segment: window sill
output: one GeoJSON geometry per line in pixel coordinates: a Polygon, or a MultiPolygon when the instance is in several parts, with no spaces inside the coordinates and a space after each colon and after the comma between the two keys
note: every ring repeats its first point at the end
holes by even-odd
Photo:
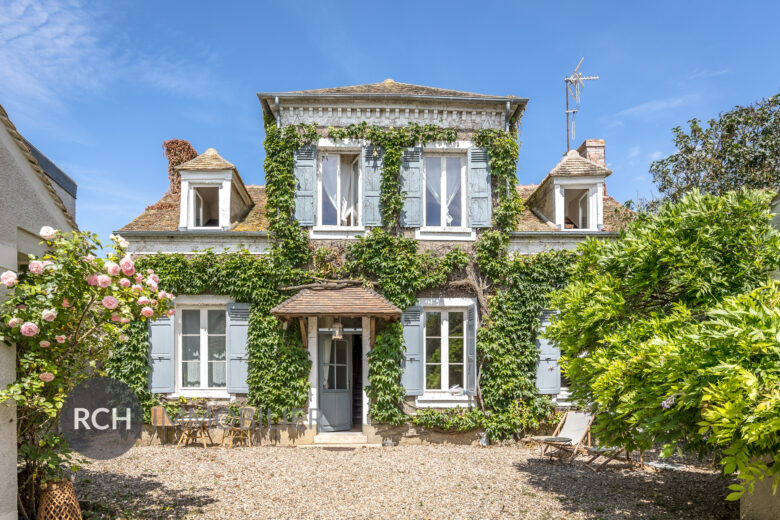
{"type": "Polygon", "coordinates": [[[180,388],[176,392],[166,395],[170,398],[177,398],[181,397],[190,398],[209,398],[232,399],[233,394],[228,393],[226,389],[200,389],[194,388],[186,389],[180,388]]]}
{"type": "Polygon", "coordinates": [[[445,241],[476,241],[476,232],[470,228],[458,228],[436,227],[422,227],[415,230],[415,238],[418,240],[445,241]]]}
{"type": "Polygon", "coordinates": [[[427,391],[421,396],[417,397],[415,405],[419,408],[439,408],[462,407],[466,407],[474,405],[476,401],[473,397],[466,394],[461,391],[456,392],[444,391],[427,391]]]}
{"type": "Polygon", "coordinates": [[[361,226],[314,226],[310,231],[310,239],[326,239],[341,240],[345,239],[349,240],[354,239],[365,234],[365,227],[361,226]]]}

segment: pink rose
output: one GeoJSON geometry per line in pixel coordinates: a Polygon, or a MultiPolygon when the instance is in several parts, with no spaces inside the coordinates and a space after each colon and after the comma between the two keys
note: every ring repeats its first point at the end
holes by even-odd
{"type": "Polygon", "coordinates": [[[20,331],[22,335],[29,337],[34,336],[38,334],[39,330],[37,325],[31,322],[25,322],[21,327],[20,331]]]}
{"type": "Polygon", "coordinates": [[[91,254],[85,255],[87,256],[82,257],[82,260],[86,262],[90,262],[90,263],[96,258],[91,254]]]}
{"type": "Polygon", "coordinates": [[[54,377],[53,373],[48,372],[44,372],[39,375],[39,379],[47,383],[53,381],[54,377]]]}
{"type": "Polygon", "coordinates": [[[117,322],[121,319],[120,318],[117,314],[112,314],[111,318],[110,318],[112,322],[117,322]]]}
{"type": "Polygon", "coordinates": [[[131,275],[135,274],[135,268],[134,264],[132,260],[129,256],[126,256],[121,259],[119,264],[123,273],[127,276],[131,276],[131,275]]]}
{"type": "Polygon", "coordinates": [[[49,226],[43,226],[40,230],[39,235],[45,240],[51,240],[56,236],[57,230],[56,230],[49,226]]]}
{"type": "Polygon", "coordinates": [[[131,286],[131,283],[129,279],[125,278],[121,278],[119,282],[121,286],[126,288],[131,286]]]}
{"type": "Polygon", "coordinates": [[[48,309],[43,311],[41,315],[44,320],[48,322],[52,322],[57,316],[57,312],[53,309],[48,309]]]}
{"type": "Polygon", "coordinates": [[[158,285],[153,280],[149,280],[148,279],[147,284],[152,291],[156,291],[158,289],[158,285]]]}
{"type": "Polygon", "coordinates": [[[148,318],[152,316],[153,316],[154,312],[152,308],[147,306],[142,308],[141,313],[144,316],[148,318]]]}
{"type": "Polygon", "coordinates": [[[49,341],[43,340],[38,344],[43,348],[48,348],[51,344],[49,341]]]}
{"type": "Polygon", "coordinates": [[[94,274],[87,276],[87,281],[88,285],[93,286],[97,285],[98,281],[98,275],[94,274]]]}
{"type": "Polygon", "coordinates": [[[150,303],[150,299],[149,298],[145,296],[140,296],[137,301],[138,305],[147,305],[150,303]]]}
{"type": "Polygon", "coordinates": [[[130,323],[130,318],[125,317],[121,317],[120,320],[121,323],[130,323]]]}
{"type": "Polygon", "coordinates": [[[132,291],[139,293],[143,290],[141,285],[135,284],[131,287],[132,291]]]}
{"type": "Polygon", "coordinates": [[[158,299],[161,300],[163,300],[167,298],[167,293],[164,291],[159,291],[158,295],[158,299]]]}
{"type": "Polygon", "coordinates": [[[71,306],[67,298],[64,298],[62,301],[62,307],[64,308],[68,308],[71,306]]]}
{"type": "Polygon", "coordinates": [[[104,267],[109,276],[118,276],[120,273],[121,269],[119,265],[113,262],[107,261],[109,262],[105,262],[104,267]]]}
{"type": "Polygon", "coordinates": [[[66,339],[67,338],[63,335],[57,335],[55,338],[56,342],[61,344],[65,343],[66,339]]]}
{"type": "Polygon", "coordinates": [[[118,301],[115,297],[111,296],[107,296],[103,298],[102,303],[105,308],[111,310],[115,309],[118,305],[118,301]]]}
{"type": "Polygon", "coordinates": [[[44,269],[44,265],[41,261],[33,260],[35,261],[31,261],[28,267],[29,272],[33,274],[39,274],[43,273],[44,269]]]}
{"type": "Polygon", "coordinates": [[[107,275],[100,274],[97,278],[97,282],[99,287],[104,288],[106,288],[110,286],[111,282],[111,278],[107,275]]]}
{"type": "Polygon", "coordinates": [[[167,311],[167,315],[169,316],[173,316],[175,314],[175,310],[174,309],[170,309],[167,311]]]}
{"type": "Polygon", "coordinates": [[[137,274],[135,277],[135,281],[138,283],[141,283],[143,280],[143,276],[141,274],[137,274]]]}
{"type": "Polygon", "coordinates": [[[0,276],[0,282],[7,287],[11,287],[17,283],[17,274],[12,271],[4,271],[0,276]]]}
{"type": "Polygon", "coordinates": [[[149,278],[156,284],[160,283],[159,282],[159,276],[156,274],[151,274],[149,278]]]}
{"type": "Polygon", "coordinates": [[[156,306],[158,303],[159,302],[155,299],[152,299],[151,302],[152,306],[156,306]]]}
{"type": "Polygon", "coordinates": [[[22,320],[18,317],[14,317],[9,320],[8,325],[9,327],[14,328],[21,324],[22,320]]]}
{"type": "Polygon", "coordinates": [[[150,275],[154,273],[154,270],[152,268],[148,268],[150,269],[147,269],[147,274],[151,274],[150,275]]]}

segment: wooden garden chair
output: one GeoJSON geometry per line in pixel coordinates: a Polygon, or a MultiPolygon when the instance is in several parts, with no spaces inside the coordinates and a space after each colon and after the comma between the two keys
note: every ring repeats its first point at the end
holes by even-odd
{"type": "Polygon", "coordinates": [[[181,446],[183,441],[186,447],[191,442],[202,441],[204,448],[207,448],[206,438],[209,442],[213,443],[209,432],[209,428],[213,422],[213,418],[197,417],[192,411],[177,424],[181,431],[181,435],[177,444],[177,448],[181,446]]]}
{"type": "Polygon", "coordinates": [[[242,441],[251,447],[252,445],[251,437],[254,430],[256,407],[242,407],[239,413],[239,417],[236,423],[231,426],[228,430],[223,433],[223,446],[225,440],[228,439],[228,449],[232,448],[234,440],[242,441]]]}
{"type": "Polygon", "coordinates": [[[153,428],[153,432],[150,438],[149,446],[151,445],[156,434],[162,445],[164,443],[159,434],[159,430],[163,430],[165,441],[167,443],[168,431],[170,429],[176,430],[177,426],[170,418],[163,406],[159,405],[151,408],[151,424],[153,428]]]}
{"type": "Polygon", "coordinates": [[[618,457],[623,453],[627,454],[625,459],[630,460],[627,452],[621,447],[605,447],[597,446],[595,447],[588,447],[587,450],[591,457],[586,463],[587,467],[597,472],[605,467],[610,462],[618,457]],[[601,462],[595,462],[600,458],[604,458],[605,460],[601,462]]]}
{"type": "Polygon", "coordinates": [[[532,438],[543,444],[542,454],[545,455],[549,451],[549,457],[558,456],[562,460],[571,462],[581,453],[585,453],[586,449],[584,445],[586,437],[588,434],[593,421],[593,416],[587,412],[569,411],[564,416],[554,432],[552,437],[536,437],[532,438]]]}

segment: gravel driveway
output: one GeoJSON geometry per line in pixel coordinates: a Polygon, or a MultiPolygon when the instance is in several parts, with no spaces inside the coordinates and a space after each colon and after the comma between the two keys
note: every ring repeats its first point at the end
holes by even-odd
{"type": "Polygon", "coordinates": [[[227,519],[274,518],[470,518],[515,518],[538,519],[577,518],[674,518],[738,518],[738,505],[723,501],[728,483],[708,468],[689,465],[675,469],[611,469],[595,473],[577,461],[571,466],[541,458],[538,450],[529,450],[518,445],[483,448],[470,446],[426,445],[347,450],[330,450],[274,447],[234,448],[204,448],[136,447],[118,459],[94,462],[76,476],[76,489],[87,518],[202,518],[227,519]]]}

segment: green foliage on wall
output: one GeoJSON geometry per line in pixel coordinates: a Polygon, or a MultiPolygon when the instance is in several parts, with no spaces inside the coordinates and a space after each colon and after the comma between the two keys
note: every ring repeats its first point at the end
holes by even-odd
{"type": "Polygon", "coordinates": [[[405,389],[399,384],[403,368],[404,352],[401,323],[395,322],[390,324],[376,335],[374,346],[368,355],[369,363],[368,379],[369,383],[365,390],[371,404],[368,414],[372,422],[397,425],[405,423],[408,419],[401,406],[405,395],[405,389]]]}
{"type": "Polygon", "coordinates": [[[457,138],[457,131],[450,128],[442,128],[434,124],[422,125],[411,122],[406,126],[395,128],[384,128],[376,126],[369,126],[365,121],[358,124],[353,124],[343,128],[329,128],[328,133],[329,137],[335,139],[357,139],[364,140],[371,145],[381,148],[384,152],[384,162],[381,181],[380,203],[383,223],[385,228],[396,234],[400,227],[400,217],[404,199],[401,187],[400,171],[403,152],[406,148],[417,146],[423,146],[428,143],[438,141],[449,143],[454,142],[457,138]]]}

